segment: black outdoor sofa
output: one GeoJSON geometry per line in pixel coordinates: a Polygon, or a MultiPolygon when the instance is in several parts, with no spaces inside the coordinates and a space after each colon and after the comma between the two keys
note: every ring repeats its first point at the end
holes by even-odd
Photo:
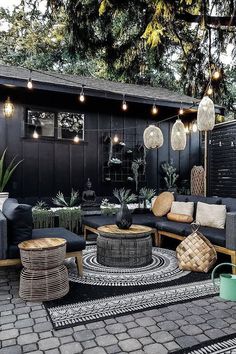
{"type": "Polygon", "coordinates": [[[75,257],[76,259],[79,274],[82,275],[83,271],[82,254],[82,250],[86,248],[86,243],[83,237],[79,236],[64,228],[60,227],[51,228],[33,229],[32,206],[25,204],[19,204],[17,200],[12,198],[9,198],[4,202],[2,212],[0,210],[0,266],[7,266],[20,264],[20,254],[18,244],[23,241],[31,239],[35,239],[48,237],[53,238],[62,238],[67,241],[66,248],[66,257],[75,257]]]}

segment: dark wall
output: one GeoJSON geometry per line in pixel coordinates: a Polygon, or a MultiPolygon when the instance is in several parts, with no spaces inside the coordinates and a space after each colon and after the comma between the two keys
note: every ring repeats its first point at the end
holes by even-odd
{"type": "MultiPolygon", "coordinates": [[[[93,188],[98,195],[110,195],[115,187],[122,187],[123,183],[114,184],[102,181],[103,156],[102,141],[104,134],[110,135],[110,129],[116,129],[121,139],[125,140],[128,134],[132,133],[137,143],[143,143],[142,136],[146,126],[177,113],[176,109],[161,108],[158,116],[154,118],[150,112],[150,106],[134,103],[129,103],[129,108],[127,113],[121,112],[121,102],[97,99],[92,97],[86,97],[86,102],[81,104],[76,95],[70,95],[59,93],[53,93],[34,90],[32,91],[14,88],[1,88],[0,89],[0,96],[3,100],[9,95],[15,105],[14,117],[10,119],[4,119],[2,112],[2,101],[0,108],[0,152],[8,146],[7,156],[8,160],[15,155],[24,160],[15,173],[8,188],[12,196],[21,197],[35,196],[40,197],[55,195],[59,190],[69,195],[71,188],[77,189],[81,192],[88,177],[92,180],[93,188]],[[66,141],[42,140],[28,139],[24,137],[24,119],[28,108],[54,109],[73,110],[85,114],[85,141],[78,144],[66,141]]],[[[179,152],[174,152],[170,146],[170,133],[173,122],[164,122],[159,124],[164,136],[164,145],[158,150],[147,151],[147,169],[146,186],[158,189],[162,183],[160,172],[160,163],[172,159],[178,170],[181,179],[189,179],[190,171],[193,165],[199,163],[199,133],[188,134],[186,150],[179,152]]],[[[134,182],[128,182],[125,186],[134,189],[134,182]]]]}
{"type": "Polygon", "coordinates": [[[232,122],[216,126],[209,136],[208,145],[208,174],[207,178],[208,182],[208,194],[213,195],[225,197],[236,197],[236,128],[236,122],[232,120],[232,122]]]}

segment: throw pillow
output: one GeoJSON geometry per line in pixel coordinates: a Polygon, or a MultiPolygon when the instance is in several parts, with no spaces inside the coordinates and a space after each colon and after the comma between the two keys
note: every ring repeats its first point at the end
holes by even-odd
{"type": "Polygon", "coordinates": [[[9,198],[4,202],[2,211],[7,219],[8,234],[9,240],[9,244],[16,245],[23,241],[28,240],[32,238],[32,228],[33,224],[32,215],[32,206],[24,204],[19,204],[16,199],[9,198]]]}
{"type": "Polygon", "coordinates": [[[226,217],[226,206],[224,205],[218,205],[208,204],[200,202],[197,203],[196,222],[198,223],[202,226],[214,227],[215,228],[224,229],[225,225],[226,217]]]}
{"type": "Polygon", "coordinates": [[[172,213],[171,212],[167,214],[167,219],[171,221],[181,222],[186,223],[192,223],[193,221],[193,217],[189,215],[182,214],[178,214],[172,213]]]}
{"type": "Polygon", "coordinates": [[[172,203],[174,199],[174,197],[172,193],[170,192],[164,192],[155,198],[152,208],[152,211],[155,216],[159,216],[160,217],[165,215],[170,211],[172,203]]]}
{"type": "Polygon", "coordinates": [[[178,214],[182,214],[187,215],[193,217],[194,207],[194,203],[192,202],[183,202],[173,201],[171,208],[171,213],[178,214]]]}

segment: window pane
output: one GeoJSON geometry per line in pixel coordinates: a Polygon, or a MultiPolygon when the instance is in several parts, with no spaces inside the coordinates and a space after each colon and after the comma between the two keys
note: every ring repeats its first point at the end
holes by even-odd
{"type": "Polygon", "coordinates": [[[80,140],[84,140],[84,114],[77,113],[63,112],[59,112],[58,115],[58,138],[65,139],[73,139],[76,135],[78,136],[80,140]]]}
{"type": "Polygon", "coordinates": [[[55,114],[51,112],[36,111],[30,110],[27,113],[27,124],[26,128],[27,136],[32,136],[33,132],[36,130],[39,135],[40,138],[40,136],[47,137],[54,137],[54,126],[55,114]]]}

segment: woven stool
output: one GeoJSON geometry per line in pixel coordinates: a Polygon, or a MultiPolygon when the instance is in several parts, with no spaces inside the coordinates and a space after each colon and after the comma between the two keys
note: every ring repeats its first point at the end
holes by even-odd
{"type": "Polygon", "coordinates": [[[43,238],[23,242],[18,245],[20,249],[21,261],[24,268],[21,272],[20,281],[20,287],[19,294],[22,299],[30,301],[47,301],[56,299],[62,297],[68,293],[69,289],[69,284],[67,268],[63,264],[66,253],[66,240],[59,238],[43,238]]]}

